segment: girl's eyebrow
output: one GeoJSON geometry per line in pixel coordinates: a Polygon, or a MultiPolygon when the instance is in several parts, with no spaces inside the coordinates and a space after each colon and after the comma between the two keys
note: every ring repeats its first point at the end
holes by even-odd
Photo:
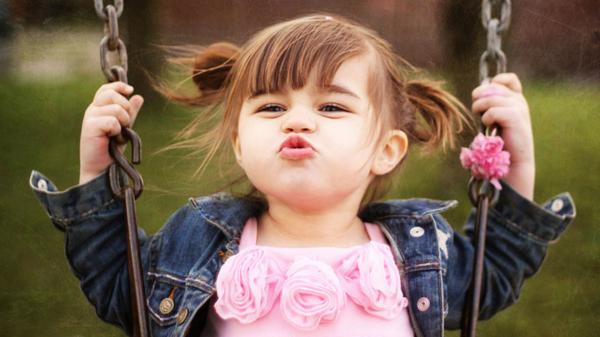
{"type": "Polygon", "coordinates": [[[249,100],[247,101],[253,100],[259,97],[267,94],[274,95],[282,95],[286,93],[287,92],[282,90],[267,92],[268,91],[264,91],[260,90],[262,91],[258,91],[251,93],[247,100],[249,100]]]}
{"type": "MultiPolygon", "coordinates": [[[[324,86],[321,89],[328,93],[344,94],[355,98],[360,99],[358,95],[349,89],[341,85],[333,84],[328,84],[324,86]]],[[[249,101],[257,98],[268,93],[265,91],[258,91],[251,94],[248,99],[249,101]]],[[[277,91],[270,92],[267,94],[276,95],[281,95],[287,92],[284,90],[279,90],[277,91]]]]}
{"type": "Polygon", "coordinates": [[[360,99],[360,97],[356,94],[347,88],[343,86],[334,84],[327,84],[329,85],[325,85],[323,89],[327,92],[330,93],[335,93],[348,95],[358,99],[360,99]]]}

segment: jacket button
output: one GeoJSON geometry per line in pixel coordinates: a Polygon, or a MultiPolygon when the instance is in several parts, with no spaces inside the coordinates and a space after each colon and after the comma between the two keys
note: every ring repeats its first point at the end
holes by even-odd
{"type": "Polygon", "coordinates": [[[180,325],[184,323],[188,316],[189,312],[190,311],[186,308],[182,308],[184,309],[180,310],[176,317],[176,323],[180,325]]]}
{"type": "Polygon", "coordinates": [[[219,251],[218,254],[224,264],[227,260],[227,259],[233,255],[233,253],[229,251],[219,251]]]}
{"type": "Polygon", "coordinates": [[[47,191],[48,188],[47,183],[44,179],[40,179],[39,181],[38,179],[37,186],[38,188],[43,191],[47,191]]]}
{"type": "Polygon", "coordinates": [[[174,302],[171,298],[167,297],[168,298],[164,298],[160,303],[159,308],[161,314],[166,315],[172,312],[174,308],[174,302]]]}
{"type": "Polygon", "coordinates": [[[422,297],[417,300],[417,307],[419,311],[423,312],[428,310],[430,306],[430,302],[428,298],[426,297],[422,297]]]}
{"type": "Polygon", "coordinates": [[[422,227],[417,226],[410,228],[410,235],[413,237],[417,238],[423,236],[425,231],[424,230],[422,227]]]}
{"type": "Polygon", "coordinates": [[[552,211],[557,212],[561,210],[563,208],[564,204],[563,200],[559,198],[560,199],[556,199],[552,202],[551,207],[552,211]]]}

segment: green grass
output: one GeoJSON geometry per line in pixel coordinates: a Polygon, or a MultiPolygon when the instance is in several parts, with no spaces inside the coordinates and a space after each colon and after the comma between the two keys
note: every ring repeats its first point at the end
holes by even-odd
{"type": "MultiPolygon", "coordinates": [[[[4,336],[18,337],[23,336],[122,336],[120,330],[101,322],[85,299],[64,258],[63,235],[53,227],[30,190],[27,183],[31,169],[37,169],[47,175],[62,189],[75,184],[78,177],[78,138],[82,115],[101,80],[81,79],[57,85],[0,81],[0,100],[2,107],[0,166],[0,200],[2,234],[0,238],[1,255],[0,330],[4,336]]],[[[595,278],[600,272],[599,214],[596,198],[599,191],[600,142],[595,131],[600,127],[600,86],[536,82],[525,84],[534,126],[537,165],[536,200],[541,202],[562,191],[570,191],[577,203],[578,215],[575,222],[558,243],[553,246],[542,270],[525,285],[519,302],[487,322],[480,323],[480,336],[593,336],[596,332],[597,315],[600,311],[600,288],[596,286],[595,278]]],[[[144,142],[144,158],[140,169],[147,186],[138,204],[139,224],[149,232],[155,232],[167,217],[191,196],[209,193],[219,185],[214,166],[202,180],[188,180],[200,160],[192,161],[183,159],[180,153],[150,154],[170,142],[172,135],[190,119],[192,113],[166,103],[144,107],[135,127],[144,142]]],[[[467,172],[460,169],[456,153],[421,158],[417,152],[413,151],[391,197],[422,196],[441,199],[457,199],[462,202],[460,207],[446,214],[456,228],[460,228],[469,207],[466,195],[467,172]]]]}

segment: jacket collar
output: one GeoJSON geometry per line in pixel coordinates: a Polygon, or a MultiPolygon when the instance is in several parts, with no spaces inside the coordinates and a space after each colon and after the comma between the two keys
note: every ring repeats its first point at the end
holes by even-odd
{"type": "Polygon", "coordinates": [[[386,218],[397,217],[414,217],[418,218],[426,216],[430,214],[443,212],[457,206],[459,201],[453,200],[438,200],[426,198],[411,198],[409,199],[393,199],[369,204],[360,212],[359,217],[364,221],[368,222],[377,221],[381,221],[386,218]]]}
{"type": "MultiPolygon", "coordinates": [[[[208,196],[199,198],[192,198],[190,201],[193,208],[197,210],[206,221],[217,227],[225,234],[228,239],[239,239],[246,220],[250,217],[257,217],[266,209],[264,205],[260,203],[239,197],[235,197],[228,193],[222,192],[208,196]]],[[[445,211],[454,207],[459,203],[455,200],[439,200],[424,198],[413,198],[409,199],[394,199],[381,202],[377,202],[366,205],[359,215],[362,220],[366,222],[384,222],[388,219],[402,217],[423,217],[433,213],[437,213],[445,211]]]]}

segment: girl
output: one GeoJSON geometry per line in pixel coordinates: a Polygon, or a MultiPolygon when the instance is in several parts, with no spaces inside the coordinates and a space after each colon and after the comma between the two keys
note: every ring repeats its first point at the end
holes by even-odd
{"type": "MultiPolygon", "coordinates": [[[[194,58],[193,79],[200,92],[194,97],[184,97],[163,89],[169,98],[192,105],[213,107],[212,112],[221,115],[218,126],[196,139],[190,138],[179,145],[208,149],[209,157],[223,147],[230,148],[255,190],[243,197],[224,193],[190,199],[189,204],[178,210],[155,236],[139,236],[152,335],[156,336],[442,336],[445,328],[458,329],[469,287],[474,255],[471,239],[473,216],[467,222],[466,237],[455,233],[440,214],[457,203],[427,199],[375,201],[382,197],[406,155],[409,144],[420,144],[429,149],[454,144],[456,135],[468,121],[456,99],[428,81],[407,81],[404,74],[409,68],[376,33],[348,20],[317,15],[284,22],[262,30],[241,48],[221,42],[203,49],[194,58]]],[[[83,290],[103,320],[118,325],[131,335],[131,319],[123,226],[123,207],[107,189],[108,139],[133,122],[143,102],[139,94],[128,99],[134,88],[117,82],[101,86],[84,116],[80,147],[80,184],[60,193],[48,179],[34,170],[30,183],[55,224],[67,232],[67,255],[83,290]]],[[[501,74],[474,90],[472,112],[481,114],[484,125],[499,124],[513,163],[510,172],[501,183],[500,199],[490,210],[480,316],[484,320],[517,300],[524,279],[538,271],[549,242],[557,239],[576,214],[569,194],[560,194],[542,206],[533,203],[534,169],[533,141],[528,108],[515,74],[501,74]]],[[[201,115],[184,132],[190,136],[211,115],[201,115]]]]}

